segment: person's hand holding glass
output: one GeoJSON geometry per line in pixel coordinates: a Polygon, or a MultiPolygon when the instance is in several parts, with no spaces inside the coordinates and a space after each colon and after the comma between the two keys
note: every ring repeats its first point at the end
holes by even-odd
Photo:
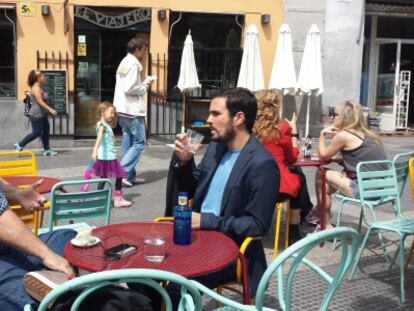
{"type": "Polygon", "coordinates": [[[175,146],[175,153],[181,163],[190,161],[196,152],[196,151],[200,149],[202,141],[203,141],[204,137],[203,135],[193,130],[188,129],[186,133],[180,133],[176,135],[175,146]]]}

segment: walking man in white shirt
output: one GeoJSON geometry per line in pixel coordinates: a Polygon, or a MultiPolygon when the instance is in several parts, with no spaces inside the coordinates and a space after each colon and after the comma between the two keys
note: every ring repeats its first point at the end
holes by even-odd
{"type": "Polygon", "coordinates": [[[136,166],[141,157],[144,150],[146,141],[145,126],[145,119],[147,112],[144,96],[148,89],[151,82],[147,79],[142,82],[140,75],[142,68],[140,61],[147,52],[147,43],[141,39],[133,38],[127,44],[127,54],[123,59],[119,65],[116,74],[116,83],[113,103],[117,110],[119,117],[119,124],[122,129],[122,145],[121,143],[122,155],[121,164],[128,175],[123,180],[123,185],[131,187],[134,182],[146,182],[142,179],[136,178],[136,166]]]}

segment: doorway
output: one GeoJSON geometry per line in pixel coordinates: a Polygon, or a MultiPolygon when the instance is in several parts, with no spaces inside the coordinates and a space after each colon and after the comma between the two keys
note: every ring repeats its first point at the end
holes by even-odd
{"type": "Polygon", "coordinates": [[[77,31],[75,36],[76,40],[77,54],[75,60],[75,71],[76,101],[75,112],[76,116],[75,121],[75,132],[77,136],[95,136],[95,124],[97,119],[96,112],[97,105],[102,101],[113,101],[115,84],[115,76],[118,64],[126,54],[126,45],[129,40],[138,34],[136,32],[128,31],[121,32],[113,31],[77,31]]]}
{"type": "MultiPolygon", "coordinates": [[[[75,36],[74,45],[75,94],[74,98],[75,106],[75,136],[82,137],[92,137],[96,136],[95,126],[98,118],[96,111],[98,104],[102,101],[113,101],[117,68],[121,60],[127,54],[126,45],[131,38],[137,37],[149,42],[151,11],[147,8],[86,7],[79,6],[75,8],[75,36]],[[110,22],[114,17],[118,18],[116,23],[110,22]],[[122,21],[123,25],[119,26],[122,21]]],[[[140,74],[145,76],[147,57],[142,60],[143,69],[140,74]]],[[[115,133],[121,131],[115,129],[115,133]]]]}
{"type": "Polygon", "coordinates": [[[378,64],[376,80],[376,91],[375,104],[376,110],[382,113],[382,128],[386,130],[405,129],[409,126],[414,126],[413,81],[412,75],[414,68],[414,40],[388,39],[378,39],[378,64]]]}

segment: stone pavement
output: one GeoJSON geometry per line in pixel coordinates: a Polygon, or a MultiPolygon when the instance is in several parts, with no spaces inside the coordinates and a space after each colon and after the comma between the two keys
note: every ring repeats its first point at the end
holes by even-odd
{"type": "MultiPolygon", "coordinates": [[[[399,304],[399,280],[398,267],[388,272],[378,246],[377,240],[374,235],[370,240],[368,249],[364,256],[352,282],[345,279],[336,294],[331,306],[330,310],[414,310],[414,265],[410,265],[406,278],[406,292],[407,300],[405,304],[399,304]]],[[[148,220],[163,214],[165,206],[165,191],[167,172],[172,150],[163,144],[149,144],[138,166],[138,176],[146,179],[146,183],[129,188],[124,189],[126,198],[134,202],[133,207],[126,209],[112,209],[111,222],[116,223],[138,220],[148,220]]],[[[41,150],[34,150],[38,155],[38,165],[39,175],[51,176],[63,179],[81,179],[92,150],[90,146],[76,148],[58,148],[59,155],[55,157],[41,157],[41,150]]],[[[325,287],[312,272],[302,269],[298,274],[294,286],[296,294],[293,301],[294,310],[316,310],[321,296],[325,287]]],[[[392,159],[395,154],[414,149],[414,140],[410,137],[382,137],[388,157],[392,159]]],[[[330,272],[334,271],[335,265],[339,260],[339,252],[331,251],[331,243],[327,243],[324,247],[313,250],[311,257],[330,272]]],[[[344,210],[344,225],[356,228],[360,209],[354,206],[347,206],[344,210]]],[[[406,214],[414,218],[414,210],[408,185],[402,198],[402,206],[407,210],[406,214]]],[[[314,178],[314,168],[305,168],[306,175],[312,200],[315,203],[314,178]]],[[[275,284],[271,283],[266,299],[268,306],[277,307],[275,284]]],[[[273,244],[273,239],[270,233],[264,240],[266,254],[269,262],[272,260],[273,244]]],[[[393,251],[396,246],[396,236],[391,234],[385,234],[386,245],[393,251]]],[[[389,207],[384,209],[381,217],[387,217],[391,213],[389,207]]],[[[214,305],[206,299],[205,304],[206,309],[211,309],[214,305]]],[[[338,205],[334,203],[333,214],[338,205]]]]}

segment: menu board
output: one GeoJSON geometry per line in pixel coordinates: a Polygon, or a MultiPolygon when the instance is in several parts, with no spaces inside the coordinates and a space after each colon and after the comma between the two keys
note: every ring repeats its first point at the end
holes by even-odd
{"type": "Polygon", "coordinates": [[[47,101],[48,105],[54,109],[60,114],[67,114],[67,79],[66,70],[41,70],[45,75],[45,81],[42,87],[43,91],[47,93],[47,101]]]}

